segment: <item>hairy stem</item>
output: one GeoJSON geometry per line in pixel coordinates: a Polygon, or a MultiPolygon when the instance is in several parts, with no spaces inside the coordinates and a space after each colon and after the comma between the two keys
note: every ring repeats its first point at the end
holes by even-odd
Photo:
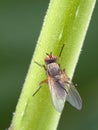
{"type": "Polygon", "coordinates": [[[49,90],[47,86],[48,85],[43,85],[42,89],[34,96],[32,98],[32,95],[36,90],[39,86],[39,83],[43,80],[47,78],[44,69],[34,63],[34,61],[36,61],[40,64],[44,65],[44,59],[46,55],[46,51],[48,53],[53,52],[54,55],[58,56],[62,47],[63,44],[65,44],[61,57],[60,61],[61,67],[63,70],[65,67],[68,77],[72,78],[81,50],[83,43],[87,30],[95,4],[95,0],[51,0],[49,6],[39,38],[37,44],[31,63],[25,82],[23,88],[16,110],[14,117],[13,116],[12,126],[11,130],[55,130],[57,127],[60,117],[61,114],[56,111],[53,106],[51,100],[49,90]]]}

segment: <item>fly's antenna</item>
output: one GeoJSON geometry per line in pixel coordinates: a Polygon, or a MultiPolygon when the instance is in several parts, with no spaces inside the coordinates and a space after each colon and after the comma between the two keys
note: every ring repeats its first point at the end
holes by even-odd
{"type": "Polygon", "coordinates": [[[52,52],[49,53],[51,54],[46,53],[47,56],[52,57],[52,52]]]}
{"type": "Polygon", "coordinates": [[[60,52],[59,57],[61,57],[62,52],[64,48],[65,44],[63,44],[63,45],[60,52]]]}
{"type": "Polygon", "coordinates": [[[46,53],[47,56],[50,56],[48,55],[50,54],[46,53]]]}

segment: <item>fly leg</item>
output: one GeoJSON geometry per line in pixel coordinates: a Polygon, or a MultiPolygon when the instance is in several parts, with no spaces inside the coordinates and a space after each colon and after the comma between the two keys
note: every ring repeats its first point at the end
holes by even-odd
{"type": "Polygon", "coordinates": [[[48,82],[47,78],[46,80],[44,80],[39,83],[39,87],[34,93],[32,96],[36,96],[34,95],[41,89],[42,85],[43,84],[48,83],[48,82]]]}
{"type": "MultiPolygon", "coordinates": [[[[48,80],[47,79],[42,81],[39,83],[39,88],[36,90],[32,96],[33,96],[41,89],[42,85],[42,84],[47,83],[48,83],[48,80]]],[[[35,63],[39,66],[44,68],[46,72],[46,66],[44,65],[39,64],[38,62],[34,61],[34,63],[35,63]]]]}
{"type": "Polygon", "coordinates": [[[35,63],[39,66],[44,68],[46,72],[46,66],[44,65],[39,64],[38,62],[34,61],[34,63],[35,63]]]}
{"type": "Polygon", "coordinates": [[[61,57],[62,52],[64,48],[65,44],[63,44],[63,45],[60,52],[58,57],[61,57]]]}
{"type": "Polygon", "coordinates": [[[71,80],[70,79],[67,75],[65,69],[63,69],[61,73],[65,76],[64,77],[65,83],[70,84],[71,84],[71,80]]]}

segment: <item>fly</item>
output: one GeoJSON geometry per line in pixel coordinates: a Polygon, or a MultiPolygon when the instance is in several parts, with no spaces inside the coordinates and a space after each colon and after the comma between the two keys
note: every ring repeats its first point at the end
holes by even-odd
{"type": "MultiPolygon", "coordinates": [[[[53,104],[55,108],[58,112],[62,112],[62,111],[64,107],[65,99],[73,106],[79,110],[82,108],[82,100],[77,90],[70,79],[67,75],[64,68],[63,71],[58,64],[56,62],[58,58],[58,57],[52,55],[52,52],[49,54],[46,53],[47,55],[45,59],[45,61],[44,59],[46,65],[41,65],[37,62],[35,61],[36,64],[42,67],[44,67],[45,70],[47,74],[48,79],[45,80],[40,82],[40,86],[33,95],[34,96],[40,89],[42,85],[42,84],[47,83],[49,87],[50,92],[53,104]]],[[[63,49],[62,47],[62,49],[59,56],[59,58],[63,49]]]]}

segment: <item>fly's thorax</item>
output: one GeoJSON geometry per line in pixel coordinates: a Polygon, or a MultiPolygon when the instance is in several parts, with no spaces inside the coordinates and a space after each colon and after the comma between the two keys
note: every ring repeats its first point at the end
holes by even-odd
{"type": "Polygon", "coordinates": [[[56,63],[51,63],[47,65],[47,74],[51,76],[52,77],[57,76],[55,75],[60,75],[61,74],[61,70],[58,64],[56,63]]]}

